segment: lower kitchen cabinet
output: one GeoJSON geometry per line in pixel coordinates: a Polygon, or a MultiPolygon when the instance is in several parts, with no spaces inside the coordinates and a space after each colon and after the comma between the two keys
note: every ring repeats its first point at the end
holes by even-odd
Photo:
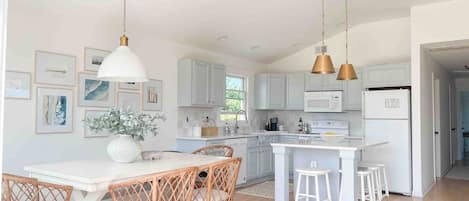
{"type": "Polygon", "coordinates": [[[273,174],[274,173],[273,162],[273,152],[271,146],[267,146],[263,147],[260,147],[259,150],[259,155],[260,155],[259,159],[260,171],[259,173],[261,177],[265,176],[269,176],[273,174]]]}
{"type": "Polygon", "coordinates": [[[247,178],[248,182],[250,180],[257,179],[259,176],[259,166],[258,162],[259,158],[259,151],[257,147],[253,147],[255,148],[248,148],[247,155],[247,178]]]}
{"type": "Polygon", "coordinates": [[[257,140],[257,145],[254,145],[252,137],[248,142],[248,145],[252,145],[248,148],[247,155],[247,179],[248,181],[273,176],[274,172],[274,160],[272,148],[270,144],[275,139],[271,137],[262,137],[262,140],[257,140]]]}

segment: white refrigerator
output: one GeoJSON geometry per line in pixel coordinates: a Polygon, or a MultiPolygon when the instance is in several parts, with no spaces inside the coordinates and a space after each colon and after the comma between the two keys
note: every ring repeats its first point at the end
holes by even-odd
{"type": "Polygon", "coordinates": [[[397,90],[387,90],[365,91],[363,99],[363,106],[364,130],[365,138],[371,140],[376,139],[388,141],[388,144],[367,149],[362,153],[363,160],[369,162],[378,162],[386,165],[389,188],[391,192],[411,195],[412,191],[412,177],[411,154],[411,138],[410,91],[406,89],[401,89],[397,90]]]}

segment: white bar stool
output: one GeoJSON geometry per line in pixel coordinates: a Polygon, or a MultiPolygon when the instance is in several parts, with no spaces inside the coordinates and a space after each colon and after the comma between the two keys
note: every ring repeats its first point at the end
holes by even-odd
{"type": "Polygon", "coordinates": [[[327,201],[332,201],[331,197],[331,193],[329,179],[329,173],[332,171],[328,169],[310,168],[307,168],[303,169],[295,169],[298,174],[298,180],[295,197],[295,201],[298,201],[303,198],[307,201],[311,198],[315,198],[316,201],[321,201],[320,197],[319,188],[319,176],[324,176],[325,178],[326,187],[327,193],[327,201]],[[315,194],[313,195],[309,193],[309,177],[313,177],[314,178],[315,186],[315,194]],[[305,177],[305,193],[300,193],[301,183],[302,177],[305,177]]]}
{"type": "Polygon", "coordinates": [[[381,198],[385,197],[389,197],[389,189],[387,175],[385,165],[380,163],[366,162],[361,162],[359,165],[359,167],[365,167],[365,168],[369,167],[373,167],[378,169],[377,174],[378,176],[377,180],[380,184],[378,189],[377,190],[381,196],[381,198]],[[383,191],[384,189],[384,193],[383,195],[383,191]],[[384,181],[384,183],[381,182],[384,181]]]}
{"type": "MultiPolygon", "coordinates": [[[[374,184],[372,176],[373,176],[373,172],[364,168],[359,168],[357,172],[357,176],[359,177],[360,181],[360,200],[363,201],[367,201],[365,200],[372,201],[376,201],[375,192],[374,184]]],[[[341,179],[340,183],[339,196],[339,201],[343,201],[342,187],[343,189],[342,181],[341,179]]],[[[342,170],[340,170],[339,173],[342,173],[342,170]]]]}

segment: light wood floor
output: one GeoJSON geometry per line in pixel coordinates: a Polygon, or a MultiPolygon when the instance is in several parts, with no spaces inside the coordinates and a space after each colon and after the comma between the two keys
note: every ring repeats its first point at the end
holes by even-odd
{"type": "MultiPolygon", "coordinates": [[[[404,196],[392,195],[388,201],[469,201],[469,181],[459,180],[445,179],[441,179],[443,180],[439,180],[425,198],[413,198],[404,196]]],[[[269,199],[238,194],[236,194],[234,201],[273,201],[273,199],[269,199]]],[[[291,195],[291,199],[289,200],[293,200],[291,195]]]]}

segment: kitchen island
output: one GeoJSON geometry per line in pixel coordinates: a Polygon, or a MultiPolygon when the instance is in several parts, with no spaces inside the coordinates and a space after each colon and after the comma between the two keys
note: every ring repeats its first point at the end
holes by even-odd
{"type": "MultiPolygon", "coordinates": [[[[271,144],[273,148],[275,164],[275,201],[285,201],[289,200],[289,187],[290,175],[289,177],[290,168],[309,168],[312,160],[316,163],[318,168],[327,168],[332,170],[331,175],[331,179],[332,201],[339,200],[339,170],[342,170],[343,199],[343,201],[352,201],[358,199],[358,191],[357,166],[360,159],[360,151],[370,147],[382,145],[388,143],[385,141],[372,141],[364,139],[345,139],[339,142],[328,142],[321,139],[307,141],[299,140],[294,142],[276,143],[271,144]],[[293,157],[293,167],[290,167],[289,161],[289,157],[293,157]]],[[[325,194],[322,188],[322,193],[323,198],[325,194]]],[[[296,185],[296,176],[294,179],[296,185]]],[[[315,192],[311,190],[309,192],[315,192]]]]}

